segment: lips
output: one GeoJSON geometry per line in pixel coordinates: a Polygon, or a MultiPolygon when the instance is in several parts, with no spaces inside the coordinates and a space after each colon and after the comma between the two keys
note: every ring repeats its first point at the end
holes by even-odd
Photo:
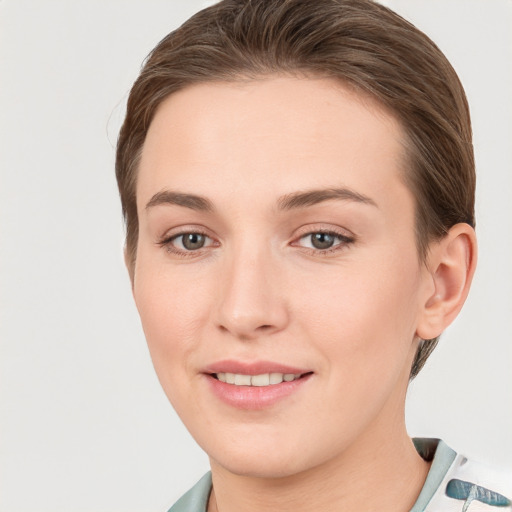
{"type": "Polygon", "coordinates": [[[226,360],[208,366],[204,371],[211,389],[215,395],[230,406],[243,409],[263,409],[273,405],[298,391],[309,379],[313,374],[312,370],[263,361],[247,363],[226,360]]]}
{"type": "Polygon", "coordinates": [[[283,381],[290,382],[299,378],[303,375],[290,373],[285,374],[276,372],[253,375],[249,375],[225,372],[219,372],[214,374],[219,381],[239,386],[250,386],[263,387],[271,385],[276,385],[282,383],[283,381]]]}
{"type": "Polygon", "coordinates": [[[204,369],[204,373],[212,374],[223,373],[231,373],[243,375],[259,375],[269,373],[276,373],[300,375],[312,372],[311,370],[306,368],[300,368],[273,362],[265,361],[247,362],[243,362],[231,360],[223,360],[208,366],[204,369]]]}

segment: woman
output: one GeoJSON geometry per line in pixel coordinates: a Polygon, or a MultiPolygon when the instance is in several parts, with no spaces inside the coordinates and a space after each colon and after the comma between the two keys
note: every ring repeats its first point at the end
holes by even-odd
{"type": "Polygon", "coordinates": [[[125,260],[155,369],[166,394],[194,438],[209,456],[212,470],[172,511],[286,510],[480,510],[491,506],[510,507],[506,484],[435,440],[410,440],[405,427],[404,412],[407,384],[421,369],[443,330],[455,319],[467,296],[477,260],[474,224],[474,164],[468,108],[462,86],[448,61],[427,37],[388,9],[367,0],[271,1],[228,1],[203,10],[156,46],[133,87],[118,145],[116,170],[127,228],[125,260]]]}

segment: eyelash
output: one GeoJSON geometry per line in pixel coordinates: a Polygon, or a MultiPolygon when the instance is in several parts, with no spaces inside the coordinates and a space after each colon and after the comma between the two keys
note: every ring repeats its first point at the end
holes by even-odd
{"type": "MultiPolygon", "coordinates": [[[[296,238],[290,245],[294,247],[302,247],[302,250],[312,255],[326,256],[347,248],[351,244],[355,242],[355,238],[333,230],[318,229],[308,231],[296,238]],[[328,235],[338,240],[339,243],[325,249],[320,249],[309,247],[298,246],[298,242],[317,234],[328,235]]],[[[203,250],[213,246],[218,247],[218,242],[216,242],[204,231],[196,229],[189,230],[175,233],[170,236],[166,236],[157,242],[158,245],[164,248],[170,253],[183,258],[198,257],[203,254],[203,250]],[[202,236],[214,242],[195,250],[184,250],[176,248],[173,244],[174,241],[187,235],[198,235],[202,236]]]]}
{"type": "Polygon", "coordinates": [[[322,249],[307,247],[303,247],[301,248],[312,255],[323,255],[327,256],[338,252],[347,248],[351,244],[355,242],[355,238],[334,230],[319,229],[315,230],[310,230],[296,239],[297,241],[292,244],[294,247],[300,241],[317,234],[328,235],[339,241],[327,249],[322,249]]]}
{"type": "MultiPolygon", "coordinates": [[[[203,236],[209,240],[213,240],[207,233],[199,229],[195,228],[189,230],[178,232],[180,233],[175,233],[169,236],[166,236],[157,242],[157,246],[158,245],[166,249],[170,253],[177,256],[184,258],[197,257],[203,253],[202,248],[195,250],[182,250],[174,246],[173,243],[176,240],[187,235],[198,235],[203,236]]],[[[216,243],[210,244],[205,247],[206,248],[210,247],[215,244],[216,243]]]]}

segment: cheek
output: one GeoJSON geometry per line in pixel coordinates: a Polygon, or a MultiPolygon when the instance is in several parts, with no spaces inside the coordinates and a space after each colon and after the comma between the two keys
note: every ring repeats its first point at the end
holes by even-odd
{"type": "Polygon", "coordinates": [[[359,372],[370,374],[384,367],[384,362],[389,365],[402,364],[410,351],[416,325],[418,309],[419,271],[415,260],[404,261],[400,258],[383,257],[372,264],[362,261],[345,272],[344,268],[333,268],[318,274],[312,286],[311,281],[300,281],[292,294],[300,300],[297,304],[297,318],[302,319],[301,329],[308,333],[311,339],[325,355],[330,364],[342,367],[349,373],[357,367],[359,372]]]}
{"type": "Polygon", "coordinates": [[[209,314],[208,299],[211,294],[206,288],[205,283],[186,277],[183,273],[154,270],[155,265],[146,265],[140,260],[137,267],[134,290],[134,296],[155,370],[167,395],[173,387],[173,383],[180,380],[178,375],[184,375],[188,370],[187,364],[190,360],[189,354],[194,352],[201,337],[201,331],[209,314]]]}

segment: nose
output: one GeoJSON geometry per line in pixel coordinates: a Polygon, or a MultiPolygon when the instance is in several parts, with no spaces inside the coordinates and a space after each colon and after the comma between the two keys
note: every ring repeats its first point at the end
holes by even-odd
{"type": "Polygon", "coordinates": [[[218,297],[217,324],[219,329],[241,340],[252,340],[278,332],[285,328],[289,320],[289,313],[285,299],[285,288],[282,281],[282,274],[271,255],[262,253],[256,254],[252,251],[245,251],[226,262],[218,297]]]}

